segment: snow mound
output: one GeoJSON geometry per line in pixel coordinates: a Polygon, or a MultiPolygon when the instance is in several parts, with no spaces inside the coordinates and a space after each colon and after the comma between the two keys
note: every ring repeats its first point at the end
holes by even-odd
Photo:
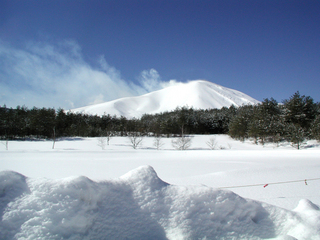
{"type": "Polygon", "coordinates": [[[5,172],[0,172],[0,211],[1,217],[5,210],[6,206],[16,198],[23,194],[23,193],[28,192],[28,187],[26,181],[26,177],[18,173],[10,171],[3,171],[5,172]]]}
{"type": "Polygon", "coordinates": [[[305,199],[301,199],[298,205],[298,206],[293,210],[298,212],[311,211],[319,211],[319,207],[310,201],[311,200],[305,199]]]}
{"type": "Polygon", "coordinates": [[[146,187],[154,189],[159,189],[163,187],[165,187],[170,184],[168,184],[162,181],[158,176],[154,169],[150,166],[142,166],[140,167],[135,169],[120,177],[120,179],[126,182],[130,185],[134,186],[137,188],[146,187]]]}
{"type": "Polygon", "coordinates": [[[187,83],[178,83],[172,86],[156,91],[140,96],[123,98],[112,101],[70,110],[73,112],[83,112],[88,114],[99,115],[101,116],[105,114],[124,116],[128,118],[136,117],[139,118],[145,113],[152,114],[168,111],[172,111],[178,107],[182,107],[186,106],[195,108],[196,109],[209,109],[226,107],[230,107],[231,105],[240,106],[250,104],[256,104],[260,102],[239,91],[228,88],[203,80],[198,80],[194,81],[191,81],[187,83]]]}
{"type": "Polygon", "coordinates": [[[245,199],[230,191],[219,190],[203,186],[174,186],[162,181],[151,166],[143,166],[133,170],[116,180],[95,182],[85,177],[74,177],[58,180],[36,179],[30,179],[14,172],[0,172],[0,202],[1,210],[0,239],[264,239],[268,238],[281,239],[320,239],[320,218],[319,207],[307,200],[303,200],[294,212],[256,201],[245,199]]]}

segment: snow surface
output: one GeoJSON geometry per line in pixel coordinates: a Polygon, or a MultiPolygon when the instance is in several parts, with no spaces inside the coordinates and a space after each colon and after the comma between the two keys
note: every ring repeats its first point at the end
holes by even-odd
{"type": "Polygon", "coordinates": [[[123,98],[112,101],[70,110],[73,112],[81,112],[101,116],[105,114],[124,116],[128,118],[136,117],[137,119],[146,113],[151,114],[159,113],[167,111],[171,111],[179,107],[187,106],[196,109],[211,109],[215,108],[219,109],[223,107],[230,107],[231,105],[240,106],[250,104],[256,104],[260,102],[239,91],[228,88],[203,80],[199,80],[195,81],[191,81],[187,83],[178,83],[175,85],[137,97],[131,97],[123,98]]]}
{"type": "Polygon", "coordinates": [[[163,138],[164,145],[160,151],[153,147],[153,138],[145,138],[142,146],[134,151],[127,139],[122,137],[112,138],[105,151],[100,148],[96,138],[83,138],[63,139],[57,142],[53,150],[51,141],[10,141],[8,151],[0,144],[0,239],[320,239],[319,180],[296,182],[277,184],[272,183],[318,178],[320,170],[320,147],[316,141],[308,141],[302,150],[296,150],[284,142],[279,148],[270,143],[263,147],[248,141],[243,143],[231,139],[225,135],[219,135],[214,137],[217,143],[216,150],[210,150],[206,143],[213,136],[193,136],[191,150],[181,151],[174,150],[171,145],[171,139],[163,138]],[[222,187],[256,185],[249,187],[237,187],[226,189],[222,187]],[[265,189],[263,184],[269,184],[265,189]]]}

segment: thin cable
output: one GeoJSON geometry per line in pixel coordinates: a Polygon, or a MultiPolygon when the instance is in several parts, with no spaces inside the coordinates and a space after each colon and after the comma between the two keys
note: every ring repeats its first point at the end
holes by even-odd
{"type": "Polygon", "coordinates": [[[221,187],[217,187],[220,189],[237,188],[252,187],[259,186],[263,186],[265,187],[269,185],[281,184],[292,183],[299,182],[303,182],[308,183],[306,182],[311,181],[320,180],[320,178],[311,178],[311,179],[295,180],[291,181],[277,182],[270,183],[264,184],[266,183],[247,185],[233,186],[221,187]]]}

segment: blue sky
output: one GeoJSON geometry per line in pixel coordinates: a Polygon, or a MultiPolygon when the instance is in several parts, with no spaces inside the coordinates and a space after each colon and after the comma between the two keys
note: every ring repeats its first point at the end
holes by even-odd
{"type": "Polygon", "coordinates": [[[304,95],[311,96],[316,102],[320,102],[320,1],[272,0],[264,1],[250,0],[225,0],[221,1],[197,0],[125,0],[48,0],[44,1],[32,0],[0,0],[0,104],[15,107],[19,105],[62,108],[68,109],[111,100],[122,97],[138,95],[159,89],[169,84],[170,80],[185,82],[189,80],[204,79],[243,92],[260,101],[272,97],[280,102],[287,99],[297,91],[304,95]]]}

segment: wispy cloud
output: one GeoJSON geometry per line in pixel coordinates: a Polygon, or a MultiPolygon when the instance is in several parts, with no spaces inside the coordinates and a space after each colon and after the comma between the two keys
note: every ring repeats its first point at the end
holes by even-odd
{"type": "Polygon", "coordinates": [[[149,92],[161,89],[162,88],[162,83],[161,78],[158,72],[154,69],[149,69],[151,70],[143,70],[138,78],[138,80],[142,87],[148,91],[149,92]]]}
{"type": "Polygon", "coordinates": [[[180,83],[175,80],[165,81],[164,82],[161,78],[161,77],[158,72],[154,69],[151,69],[147,70],[143,70],[138,78],[138,81],[141,86],[147,91],[149,92],[159,90],[168,87],[178,84],[180,83]]]}
{"type": "Polygon", "coordinates": [[[25,48],[20,49],[0,41],[0,104],[7,104],[7,106],[13,107],[20,105],[43,107],[62,107],[66,109],[89,105],[124,97],[138,95],[157,89],[163,88],[164,84],[161,80],[159,75],[155,69],[142,71],[140,79],[140,86],[129,81],[122,79],[119,71],[113,67],[109,65],[103,55],[98,59],[99,67],[94,67],[84,61],[80,47],[75,41],[65,41],[57,44],[37,43],[29,43],[25,48]]]}

